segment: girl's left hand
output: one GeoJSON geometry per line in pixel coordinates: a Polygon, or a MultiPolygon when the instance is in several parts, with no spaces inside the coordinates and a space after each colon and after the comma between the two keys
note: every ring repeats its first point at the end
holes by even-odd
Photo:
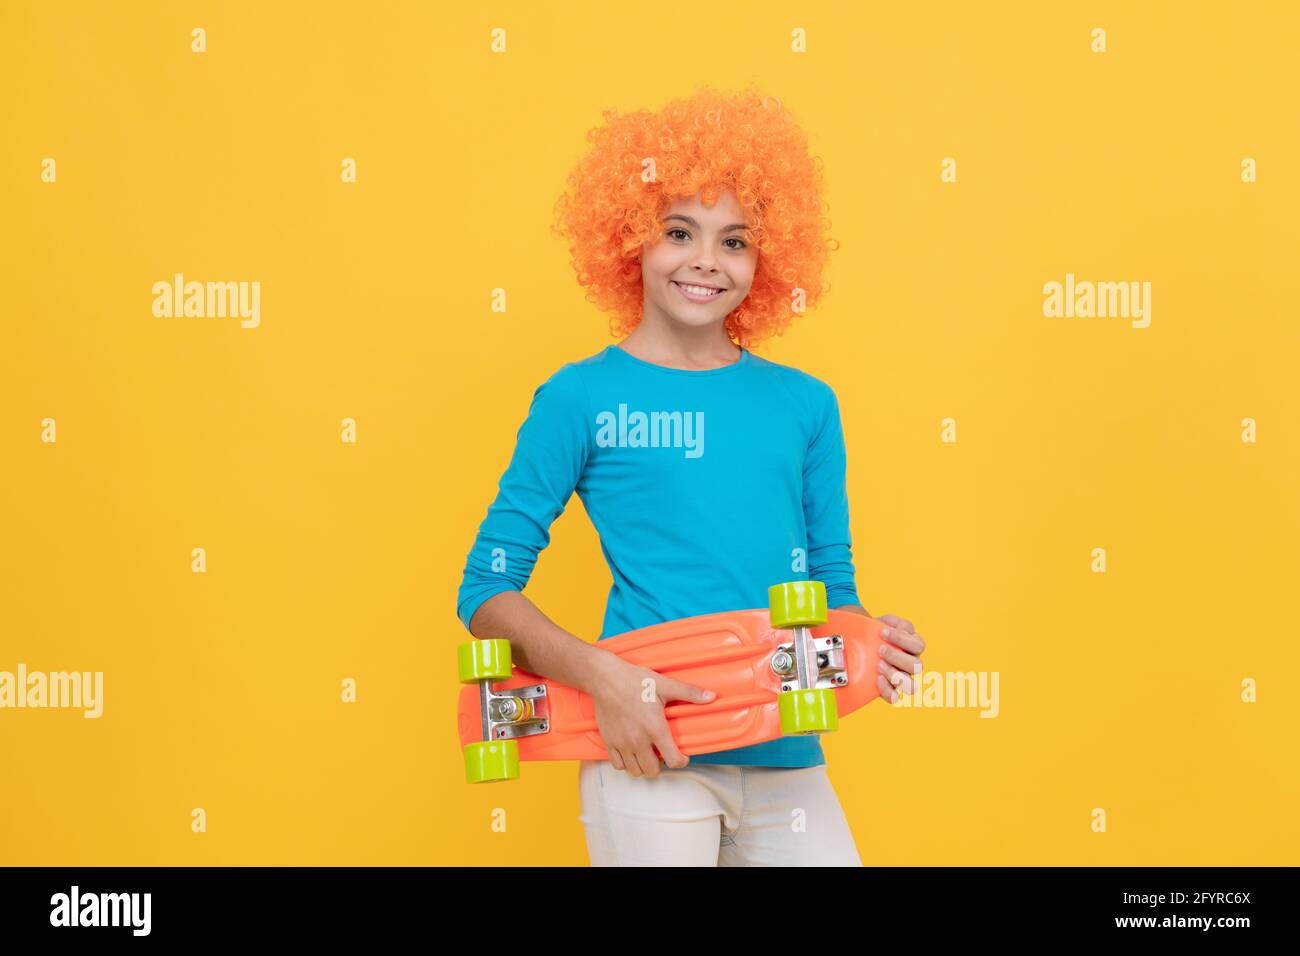
{"type": "Polygon", "coordinates": [[[910,695],[916,691],[916,678],[912,675],[919,675],[922,670],[920,657],[926,646],[921,637],[915,633],[912,622],[892,614],[884,614],[877,618],[887,625],[882,632],[882,636],[887,643],[882,643],[877,684],[883,699],[896,704],[899,690],[910,695]]]}

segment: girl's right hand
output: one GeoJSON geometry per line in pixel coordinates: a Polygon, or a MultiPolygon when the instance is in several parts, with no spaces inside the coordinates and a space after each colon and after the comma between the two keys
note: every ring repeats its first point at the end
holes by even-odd
{"type": "Polygon", "coordinates": [[[671,768],[685,767],[690,760],[678,750],[671,734],[664,713],[665,702],[679,700],[702,704],[715,699],[713,692],[660,674],[648,668],[633,664],[609,653],[593,682],[591,691],[598,728],[613,767],[635,776],[658,777],[660,758],[652,748],[657,747],[665,764],[671,768]]]}

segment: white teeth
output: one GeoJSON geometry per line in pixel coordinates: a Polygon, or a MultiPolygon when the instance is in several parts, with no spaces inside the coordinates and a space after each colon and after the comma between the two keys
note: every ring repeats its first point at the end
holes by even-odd
{"type": "Polygon", "coordinates": [[[695,295],[705,296],[710,295],[714,295],[719,293],[723,290],[698,286],[688,285],[677,283],[683,290],[695,295]]]}

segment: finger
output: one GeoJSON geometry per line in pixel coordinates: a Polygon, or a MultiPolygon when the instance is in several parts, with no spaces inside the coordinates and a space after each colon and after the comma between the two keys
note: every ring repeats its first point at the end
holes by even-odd
{"type": "Polygon", "coordinates": [[[648,745],[645,750],[637,752],[636,759],[643,772],[643,775],[648,779],[653,779],[657,777],[660,771],[660,761],[648,745]]]}
{"type": "Polygon", "coordinates": [[[916,655],[921,653],[925,647],[925,643],[921,637],[912,632],[893,627],[887,627],[881,630],[882,638],[910,653],[916,655]]]}
{"type": "Polygon", "coordinates": [[[620,752],[616,749],[611,748],[609,752],[610,762],[614,769],[622,771],[625,769],[625,762],[620,752]]]}
{"type": "Polygon", "coordinates": [[[907,674],[918,674],[922,669],[921,661],[916,657],[888,644],[881,644],[881,657],[887,662],[907,674]]]}
{"type": "Polygon", "coordinates": [[[660,675],[656,680],[656,693],[662,701],[677,700],[683,700],[695,703],[706,703],[710,701],[712,692],[700,687],[660,675]]]}
{"type": "Polygon", "coordinates": [[[889,684],[888,680],[882,675],[878,675],[876,682],[877,689],[883,699],[896,704],[899,696],[897,690],[889,684]]]}
{"type": "Polygon", "coordinates": [[[673,768],[679,768],[686,765],[689,761],[679,750],[666,724],[663,731],[655,737],[654,742],[667,766],[673,768]]]}
{"type": "Polygon", "coordinates": [[[880,615],[878,619],[893,627],[910,632],[915,633],[915,629],[911,621],[892,614],[880,615]]]}
{"type": "Polygon", "coordinates": [[[880,673],[886,678],[890,685],[897,689],[902,694],[911,694],[915,692],[915,683],[913,678],[882,660],[879,664],[880,673]]]}
{"type": "Polygon", "coordinates": [[[636,753],[629,751],[624,757],[627,771],[631,777],[639,777],[643,775],[641,767],[636,753]]]}

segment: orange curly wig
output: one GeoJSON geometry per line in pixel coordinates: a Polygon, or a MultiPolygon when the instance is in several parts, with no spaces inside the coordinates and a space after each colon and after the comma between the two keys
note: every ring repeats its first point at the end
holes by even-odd
{"type": "Polygon", "coordinates": [[[610,315],[610,334],[622,339],[641,322],[643,306],[641,244],[658,242],[664,230],[660,219],[675,200],[697,196],[710,206],[724,189],[733,190],[751,226],[745,238],[760,251],[753,283],[744,301],[724,321],[730,340],[745,348],[785,331],[793,317],[792,294],[803,289],[805,306],[811,306],[830,288],[822,279],[829,252],[840,245],[827,234],[831,223],[824,215],[822,160],[809,154],[807,137],[781,102],[751,87],[731,96],[704,86],[688,98],[671,101],[657,113],[641,110],[623,115],[612,109],[603,111],[604,123],[586,134],[592,147],[568,177],[568,190],[556,201],[554,233],[567,240],[579,284],[587,288],[586,299],[610,315]],[[643,171],[653,168],[652,181],[644,181],[643,171]]]}

